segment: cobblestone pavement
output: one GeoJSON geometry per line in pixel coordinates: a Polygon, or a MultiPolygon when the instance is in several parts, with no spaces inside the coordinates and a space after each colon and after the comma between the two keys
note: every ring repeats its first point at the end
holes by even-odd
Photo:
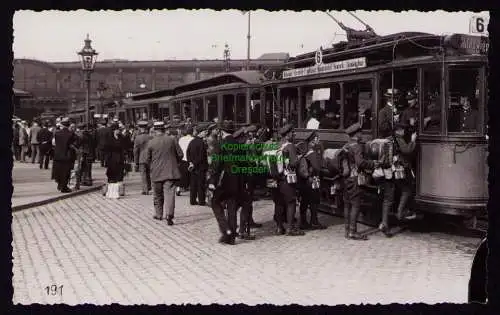
{"type": "MultiPolygon", "coordinates": [[[[12,176],[14,189],[12,199],[12,206],[14,207],[42,201],[63,195],[57,189],[57,184],[51,178],[51,168],[47,170],[43,169],[40,169],[38,164],[14,162],[12,176]]],[[[94,186],[105,182],[105,169],[96,163],[93,166],[93,172],[94,186]]],[[[88,188],[85,186],[81,186],[82,191],[88,188]]],[[[52,162],[49,166],[52,167],[52,162]]]]}
{"type": "Polygon", "coordinates": [[[273,236],[271,201],[263,200],[255,203],[255,221],[264,222],[264,227],[255,231],[258,237],[255,241],[238,241],[236,247],[218,244],[218,231],[210,207],[189,206],[187,196],[177,198],[175,226],[167,226],[166,222],[153,220],[152,196],[141,196],[137,184],[127,186],[127,196],[119,200],[109,200],[96,193],[79,196],[13,214],[14,303],[63,303],[73,305],[83,303],[101,304],[118,303],[124,304],[241,303],[252,305],[263,303],[282,304],[296,303],[306,305],[322,304],[397,303],[413,303],[466,302],[468,276],[474,248],[479,243],[478,239],[435,233],[420,233],[406,232],[391,239],[375,234],[366,242],[347,241],[343,237],[343,225],[341,219],[324,215],[320,219],[329,226],[326,230],[308,232],[304,237],[273,236]],[[62,286],[62,294],[49,295],[45,288],[52,285],[62,286]]]}

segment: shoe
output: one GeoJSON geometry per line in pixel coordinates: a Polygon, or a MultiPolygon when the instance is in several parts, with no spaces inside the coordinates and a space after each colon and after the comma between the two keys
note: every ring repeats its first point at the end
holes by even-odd
{"type": "Polygon", "coordinates": [[[299,230],[307,230],[311,229],[311,225],[307,223],[302,223],[299,228],[301,229],[299,230]]]}
{"type": "Polygon", "coordinates": [[[172,218],[167,218],[167,223],[170,227],[171,226],[174,224],[172,218]]]}
{"type": "Polygon", "coordinates": [[[157,216],[153,216],[153,219],[158,220],[162,220],[162,218],[157,216]]]}
{"type": "MultiPolygon", "coordinates": [[[[199,204],[196,202],[190,202],[190,205],[194,206],[199,204]]],[[[179,195],[180,195],[180,194],[179,193],[179,195]]]]}
{"type": "Polygon", "coordinates": [[[323,230],[327,228],[327,227],[322,225],[318,223],[314,223],[316,224],[311,224],[310,228],[313,230],[323,230]]]}
{"type": "Polygon", "coordinates": [[[388,227],[384,224],[380,224],[379,226],[379,230],[388,238],[392,237],[392,234],[390,232],[388,227]]]}
{"type": "Polygon", "coordinates": [[[286,234],[286,232],[284,228],[285,227],[280,226],[278,228],[277,226],[276,232],[275,230],[276,235],[282,235],[286,234]]]}
{"type": "Polygon", "coordinates": [[[67,187],[63,187],[60,191],[63,193],[70,193],[73,191],[67,187]]]}
{"type": "Polygon", "coordinates": [[[250,225],[251,228],[261,228],[262,226],[262,224],[254,222],[251,222],[250,225]]]}
{"type": "Polygon", "coordinates": [[[238,237],[244,240],[254,240],[257,238],[253,235],[252,235],[244,233],[239,233],[238,237]]]}
{"type": "Polygon", "coordinates": [[[142,195],[149,195],[149,193],[147,192],[141,192],[142,195]]]}
{"type": "Polygon", "coordinates": [[[199,202],[198,205],[201,206],[205,206],[208,204],[205,202],[199,202]]]}
{"type": "Polygon", "coordinates": [[[299,229],[289,229],[286,233],[287,236],[301,236],[305,235],[305,232],[299,229]]]}
{"type": "Polygon", "coordinates": [[[219,240],[219,243],[231,245],[235,245],[235,239],[234,235],[230,234],[226,234],[222,236],[221,236],[219,240]]]}
{"type": "Polygon", "coordinates": [[[368,240],[368,237],[366,235],[362,235],[356,232],[353,232],[348,234],[348,239],[351,240],[355,240],[364,241],[368,240]]]}

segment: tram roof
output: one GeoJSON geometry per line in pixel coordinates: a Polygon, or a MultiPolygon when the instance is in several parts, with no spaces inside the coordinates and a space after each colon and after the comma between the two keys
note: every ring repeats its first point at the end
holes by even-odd
{"type": "Polygon", "coordinates": [[[249,85],[260,85],[264,78],[263,74],[259,71],[253,70],[249,70],[247,71],[243,71],[222,73],[210,78],[205,79],[196,81],[178,86],[174,88],[174,94],[177,95],[181,93],[219,86],[232,83],[237,83],[249,85]]]}
{"type": "Polygon", "coordinates": [[[182,93],[176,94],[173,100],[176,100],[196,95],[203,94],[208,94],[215,93],[220,91],[231,90],[241,89],[246,87],[249,85],[244,83],[234,82],[235,83],[231,83],[214,86],[201,89],[199,89],[188,91],[182,93]]]}

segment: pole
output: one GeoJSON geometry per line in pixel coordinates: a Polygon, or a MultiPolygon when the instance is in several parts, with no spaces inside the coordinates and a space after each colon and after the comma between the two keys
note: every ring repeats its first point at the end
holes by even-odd
{"type": "Polygon", "coordinates": [[[246,70],[250,70],[250,46],[251,32],[250,34],[251,28],[251,11],[248,11],[248,24],[247,43],[247,61],[246,70]]]}
{"type": "Polygon", "coordinates": [[[86,85],[86,123],[87,125],[90,124],[90,71],[86,71],[86,79],[85,77],[86,85]]]}

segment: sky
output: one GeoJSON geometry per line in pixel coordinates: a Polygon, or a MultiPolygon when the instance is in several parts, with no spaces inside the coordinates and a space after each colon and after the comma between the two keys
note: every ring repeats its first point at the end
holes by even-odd
{"type": "MultiPolygon", "coordinates": [[[[216,11],[212,10],[92,11],[45,11],[39,12],[23,10],[15,12],[13,20],[14,36],[13,49],[15,58],[27,58],[48,61],[78,61],[77,53],[83,46],[83,41],[88,33],[94,49],[99,53],[98,60],[113,59],[142,60],[191,59],[223,59],[224,44],[229,44],[232,59],[246,59],[247,51],[248,16],[237,10],[216,11]]],[[[251,58],[257,58],[265,53],[282,52],[290,53],[291,56],[317,50],[320,46],[327,47],[334,43],[345,39],[345,33],[325,12],[315,11],[286,11],[272,12],[258,10],[251,12],[251,58]]],[[[489,18],[488,12],[447,12],[443,11],[427,12],[409,11],[403,12],[381,11],[353,11],[357,16],[372,27],[379,36],[406,31],[414,31],[436,34],[469,33],[469,21],[474,14],[489,18]]],[[[356,29],[364,29],[363,25],[345,11],[329,11],[333,16],[347,26],[356,29]]]]}

